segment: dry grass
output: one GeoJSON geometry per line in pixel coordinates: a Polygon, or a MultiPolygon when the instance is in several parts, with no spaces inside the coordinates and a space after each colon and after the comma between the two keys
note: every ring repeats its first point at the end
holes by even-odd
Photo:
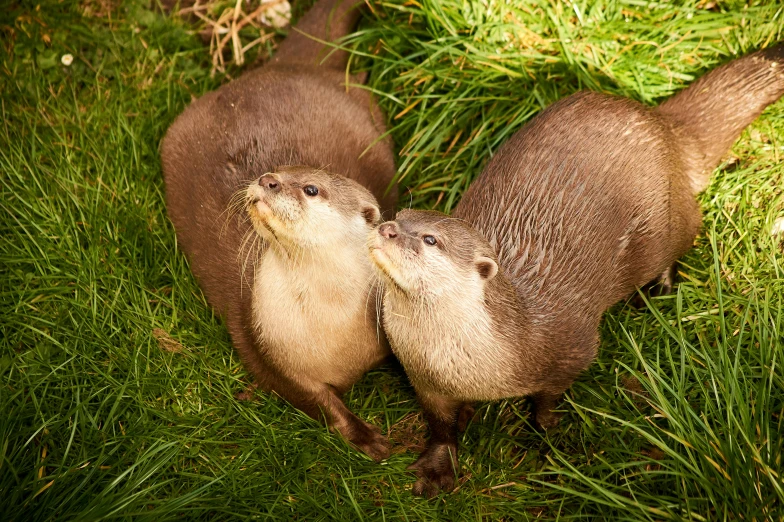
{"type": "Polygon", "coordinates": [[[224,0],[202,1],[196,0],[194,4],[178,9],[175,14],[187,20],[194,20],[194,31],[198,33],[202,40],[208,43],[212,64],[211,74],[226,72],[228,66],[242,66],[252,57],[251,61],[268,56],[269,50],[265,44],[271,43],[275,36],[279,34],[277,30],[287,26],[290,20],[291,8],[288,0],[264,0],[228,2],[224,0]]]}
{"type": "MultiPolygon", "coordinates": [[[[190,101],[237,74],[232,26],[240,39],[239,50],[272,31],[255,21],[238,27],[257,7],[228,3],[198,12],[221,27],[211,51],[195,34],[211,25],[200,18],[162,15],[143,0],[94,4],[88,17],[80,0],[40,0],[40,6],[18,2],[0,10],[0,425],[0,520],[294,520],[549,520],[579,518],[602,520],[783,520],[784,435],[784,258],[778,224],[784,216],[784,101],[770,107],[732,149],[734,159],[718,169],[702,200],[705,229],[682,264],[676,294],[653,300],[648,310],[617,306],[605,317],[599,358],[567,393],[561,426],[542,435],[532,428],[525,399],[482,405],[461,441],[459,491],[430,502],[410,496],[411,473],[406,472],[425,434],[414,395],[401,372],[386,367],[373,372],[346,394],[349,408],[385,429],[397,451],[379,466],[277,397],[253,390],[220,321],[210,311],[177,244],[164,208],[158,144],[169,125],[190,101]],[[212,56],[224,40],[224,62],[212,56]],[[60,64],[66,52],[75,58],[69,67],[60,64]]],[[[784,37],[784,8],[773,2],[497,0],[379,1],[352,39],[359,65],[370,73],[370,85],[385,108],[400,155],[399,172],[411,195],[400,204],[449,210],[499,146],[543,107],[584,87],[654,103],[716,64],[784,37]]],[[[244,51],[245,67],[275,48],[269,39],[244,51]]]]}

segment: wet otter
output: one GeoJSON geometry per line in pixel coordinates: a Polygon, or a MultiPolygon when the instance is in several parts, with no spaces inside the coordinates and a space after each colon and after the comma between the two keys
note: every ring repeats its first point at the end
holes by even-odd
{"type": "Polygon", "coordinates": [[[348,53],[324,44],[348,33],[358,20],[357,0],[320,0],[296,25],[270,62],[192,103],[169,129],[161,147],[168,211],[179,241],[208,300],[225,321],[233,343],[256,382],[263,390],[274,391],[314,418],[322,417],[354,445],[378,461],[388,456],[388,443],[378,430],[350,413],[340,398],[341,394],[386,354],[385,338],[377,329],[374,293],[363,247],[369,228],[380,220],[380,209],[393,209],[397,197],[394,188],[388,190],[396,171],[390,140],[382,140],[385,119],[366,90],[345,86],[348,53]],[[234,214],[228,210],[239,200],[240,211],[234,214]],[[326,265],[336,267],[335,273],[325,274],[326,265]]]}
{"type": "Polygon", "coordinates": [[[558,423],[558,415],[552,411],[559,397],[596,356],[600,318],[607,308],[652,280],[671,285],[672,266],[691,246],[702,221],[695,195],[707,185],[709,175],[743,129],[784,92],[784,45],[747,55],[713,71],[653,110],[630,100],[589,92],[578,93],[550,106],[505,143],[464,196],[451,218],[435,212],[405,211],[370,235],[370,255],[384,280],[383,321],[394,353],[398,356],[417,391],[431,429],[431,441],[413,467],[419,475],[413,492],[429,496],[453,486],[457,447],[456,428],[460,408],[467,402],[527,395],[533,398],[536,422],[546,429],[558,423]]]}

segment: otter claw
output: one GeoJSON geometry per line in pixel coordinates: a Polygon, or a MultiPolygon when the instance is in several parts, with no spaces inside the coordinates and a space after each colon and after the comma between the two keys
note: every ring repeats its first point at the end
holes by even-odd
{"type": "Polygon", "coordinates": [[[444,476],[434,481],[424,477],[418,479],[415,483],[412,489],[412,493],[416,496],[421,496],[428,499],[432,498],[439,494],[441,491],[448,492],[454,489],[454,478],[444,476]]]}
{"type": "Polygon", "coordinates": [[[387,438],[382,435],[380,428],[371,424],[362,422],[362,424],[356,426],[350,437],[347,437],[352,445],[372,458],[375,462],[381,462],[390,456],[390,444],[387,438]]]}
{"type": "Polygon", "coordinates": [[[449,445],[438,445],[427,448],[413,464],[409,465],[407,469],[414,471],[417,475],[417,479],[413,486],[412,491],[414,495],[429,498],[433,497],[442,491],[448,492],[455,488],[455,472],[457,468],[456,452],[457,448],[449,445]]]}

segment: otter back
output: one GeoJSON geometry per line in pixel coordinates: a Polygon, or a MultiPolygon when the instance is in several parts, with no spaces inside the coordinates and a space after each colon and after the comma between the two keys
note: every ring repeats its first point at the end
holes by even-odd
{"type": "MultiPolygon", "coordinates": [[[[395,221],[380,226],[371,252],[382,275],[391,282],[384,296],[384,307],[391,306],[400,313],[383,315],[392,347],[414,383],[430,427],[431,441],[414,466],[419,476],[413,492],[430,495],[453,486],[456,462],[458,418],[466,400],[513,396],[515,388],[499,386],[503,378],[487,383],[482,393],[467,385],[473,380],[456,372],[439,376],[450,381],[436,388],[416,384],[429,379],[419,362],[435,349],[412,333],[400,334],[411,322],[402,310],[417,307],[422,293],[416,285],[429,287],[429,293],[439,293],[445,281],[473,284],[466,274],[478,273],[486,280],[481,297],[473,289],[462,296],[465,308],[481,309],[492,318],[494,343],[505,352],[501,361],[461,347],[485,345],[486,329],[460,343],[445,335],[441,366],[459,367],[489,381],[494,371],[501,377],[510,366],[519,369],[518,380],[528,386],[534,402],[536,422],[546,429],[557,424],[560,414],[553,411],[560,396],[595,357],[602,314],[615,302],[649,282],[660,281],[669,287],[675,261],[689,249],[700,228],[701,214],[694,194],[706,184],[705,172],[713,169],[743,128],[769,104],[784,95],[784,48],[779,45],[719,67],[655,110],[629,100],[588,92],[578,93],[550,106],[507,141],[464,195],[452,216],[482,233],[443,225],[450,219],[425,213],[400,212],[395,221]],[[488,248],[496,253],[499,270],[493,270],[488,248]],[[448,261],[458,265],[458,270],[443,270],[448,261]],[[506,308],[491,303],[510,303],[506,308]]],[[[414,329],[439,331],[441,325],[468,320],[463,316],[455,317],[454,306],[437,306],[429,311],[429,324],[416,324],[414,329]]],[[[470,326],[462,331],[471,337],[470,326]]]]}
{"type": "MultiPolygon", "coordinates": [[[[381,138],[385,130],[383,116],[366,90],[345,87],[347,54],[326,45],[349,32],[359,17],[356,1],[320,0],[290,33],[273,60],[193,102],[172,125],[162,143],[162,159],[168,212],[176,231],[178,240],[210,304],[222,315],[243,362],[263,389],[274,391],[313,417],[323,417],[350,441],[378,460],[387,454],[387,445],[376,429],[354,416],[338,397],[350,384],[346,379],[332,384],[280,359],[272,357],[256,327],[253,304],[255,267],[266,240],[257,240],[245,214],[232,212],[236,194],[245,190],[251,182],[283,165],[300,165],[316,171],[324,169],[358,182],[380,201],[383,209],[393,208],[397,195],[392,183],[395,171],[391,141],[381,138]]],[[[334,368],[324,368],[323,375],[335,376],[334,368]]],[[[338,356],[330,362],[335,367],[343,364],[338,356]]],[[[375,351],[380,342],[377,337],[369,350],[375,351]]],[[[265,297],[255,300],[273,306],[265,297]]]]}

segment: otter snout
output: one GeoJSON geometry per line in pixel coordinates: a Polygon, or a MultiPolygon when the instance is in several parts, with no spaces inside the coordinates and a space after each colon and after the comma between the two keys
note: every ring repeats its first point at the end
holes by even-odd
{"type": "Polygon", "coordinates": [[[281,190],[281,183],[279,179],[272,174],[264,174],[259,180],[259,184],[264,190],[269,192],[276,193],[281,190]]]}
{"type": "Polygon", "coordinates": [[[379,226],[378,231],[379,234],[386,239],[393,239],[399,236],[396,222],[387,222],[379,226]]]}
{"type": "Polygon", "coordinates": [[[421,241],[417,235],[408,230],[405,224],[401,225],[398,221],[388,221],[380,225],[377,229],[377,235],[370,235],[375,238],[374,244],[376,248],[385,249],[406,251],[418,255],[422,253],[422,248],[421,241]]]}
{"type": "Polygon", "coordinates": [[[369,256],[371,261],[379,273],[384,276],[402,290],[404,288],[402,275],[396,266],[400,256],[399,250],[402,246],[399,240],[403,237],[397,223],[393,221],[383,223],[375,230],[370,232],[369,236],[369,256]]]}

